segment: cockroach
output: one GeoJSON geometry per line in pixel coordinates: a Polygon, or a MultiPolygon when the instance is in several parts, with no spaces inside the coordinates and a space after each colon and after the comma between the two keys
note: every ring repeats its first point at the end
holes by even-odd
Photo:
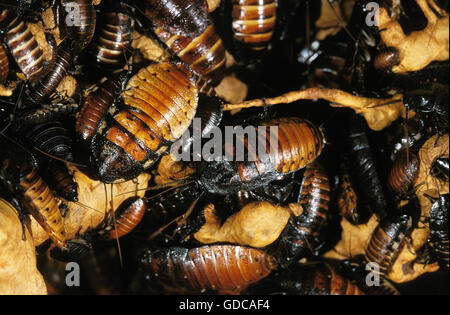
{"type": "Polygon", "coordinates": [[[8,76],[9,72],[9,61],[5,50],[2,44],[0,42],[0,84],[4,82],[8,76]]]}
{"type": "Polygon", "coordinates": [[[291,270],[281,273],[277,273],[262,280],[255,284],[250,286],[248,290],[248,294],[264,295],[268,294],[285,295],[365,295],[365,293],[355,282],[341,274],[334,266],[325,262],[326,263],[314,263],[310,266],[305,266],[297,265],[292,267],[291,270]]]}
{"type": "Polygon", "coordinates": [[[20,212],[27,210],[47,233],[58,249],[53,251],[57,258],[59,253],[61,258],[72,259],[79,259],[86,251],[87,245],[85,241],[81,239],[68,240],[67,239],[62,217],[56,200],[52,192],[49,187],[39,174],[35,160],[31,154],[19,146],[13,147],[9,144],[2,152],[1,159],[2,163],[0,171],[0,179],[10,192],[17,195],[21,206],[20,212]]]}
{"type": "Polygon", "coordinates": [[[441,156],[436,158],[433,162],[431,166],[430,173],[433,176],[443,181],[449,182],[449,157],[447,156],[441,156]]]}
{"type": "Polygon", "coordinates": [[[400,212],[394,213],[381,220],[379,224],[372,234],[370,241],[366,249],[365,256],[366,263],[376,263],[379,268],[378,272],[382,275],[387,275],[390,271],[398,256],[403,247],[407,244],[407,240],[414,226],[413,217],[409,214],[400,212]]]}
{"type": "Polygon", "coordinates": [[[418,174],[419,166],[419,160],[416,154],[408,150],[404,149],[398,153],[393,165],[389,174],[388,181],[388,187],[394,194],[398,198],[402,198],[406,197],[411,192],[411,188],[418,174]]]}
{"type": "Polygon", "coordinates": [[[132,34],[134,27],[134,20],[129,16],[121,12],[112,11],[103,13],[99,19],[97,29],[93,41],[93,48],[89,52],[95,60],[96,66],[100,69],[113,71],[124,67],[130,55],[131,48],[132,34]]]}
{"type": "Polygon", "coordinates": [[[142,220],[147,209],[146,202],[143,198],[135,197],[131,197],[123,202],[116,211],[114,215],[112,213],[107,216],[102,224],[105,227],[101,227],[98,233],[102,239],[110,240],[119,238],[131,232],[142,220]],[[113,221],[115,217],[115,224],[113,221]]]}
{"type": "Polygon", "coordinates": [[[0,12],[0,28],[5,30],[4,41],[8,47],[10,52],[20,69],[28,80],[33,83],[37,82],[43,73],[44,63],[43,53],[36,40],[26,24],[11,10],[5,9],[0,12]]]}
{"type": "Polygon", "coordinates": [[[394,66],[398,65],[400,61],[399,57],[399,53],[397,49],[393,47],[389,47],[385,49],[384,49],[377,54],[374,60],[374,68],[379,71],[387,71],[391,70],[394,66]]]}
{"type": "Polygon", "coordinates": [[[159,159],[160,155],[168,151],[170,144],[179,139],[190,125],[194,117],[198,102],[198,92],[190,72],[184,68],[168,63],[162,63],[151,65],[142,69],[128,81],[126,88],[122,94],[123,103],[104,118],[91,144],[91,152],[98,177],[103,181],[109,183],[119,179],[130,179],[135,177],[151,166],[159,159]]]}
{"type": "Polygon", "coordinates": [[[265,146],[266,160],[258,155],[258,150],[242,138],[240,144],[244,146],[252,160],[242,161],[235,161],[235,146],[226,146],[225,151],[229,153],[232,159],[224,159],[220,161],[203,161],[199,167],[200,175],[200,183],[210,192],[224,195],[242,190],[259,188],[276,179],[281,179],[283,175],[291,173],[303,168],[308,164],[312,162],[321,154],[325,141],[322,130],[308,120],[296,118],[283,118],[261,124],[266,127],[266,132],[259,141],[265,146]],[[278,152],[270,152],[269,147],[272,147],[276,140],[278,152]],[[277,127],[277,134],[272,134],[269,127],[277,127]]]}
{"type": "Polygon", "coordinates": [[[260,250],[240,246],[224,245],[212,245],[189,249],[178,247],[168,248],[145,254],[141,261],[141,266],[143,267],[149,289],[159,285],[166,293],[188,293],[192,294],[205,292],[232,293],[237,293],[243,290],[247,286],[267,276],[277,265],[275,258],[260,250]]]}
{"type": "Polygon", "coordinates": [[[80,110],[76,120],[75,128],[77,136],[83,141],[88,142],[94,137],[101,120],[112,105],[117,96],[122,90],[120,77],[113,78],[110,78],[100,84],[97,90],[88,96],[84,102],[80,110]]]}
{"type": "Polygon", "coordinates": [[[288,267],[303,257],[310,256],[319,241],[315,241],[328,220],[328,210],[330,199],[330,189],[328,176],[321,164],[316,161],[306,167],[303,180],[301,185],[298,203],[303,207],[303,213],[296,217],[292,216],[287,225],[280,236],[280,243],[277,256],[281,266],[288,267]]]}
{"type": "Polygon", "coordinates": [[[225,65],[226,61],[225,54],[225,49],[221,39],[216,32],[213,25],[211,23],[203,33],[196,37],[184,37],[180,35],[175,35],[161,28],[156,29],[155,32],[157,35],[177,56],[191,67],[193,71],[199,75],[201,79],[197,84],[202,91],[208,92],[210,88],[219,84],[224,75],[225,65]]]}
{"type": "Polygon", "coordinates": [[[361,216],[358,210],[358,197],[355,190],[353,183],[348,173],[343,173],[339,178],[339,186],[337,194],[337,202],[339,210],[342,216],[349,222],[354,225],[357,225],[361,223],[361,216]]]}
{"type": "Polygon", "coordinates": [[[184,37],[197,37],[204,33],[209,23],[208,14],[208,7],[205,0],[193,0],[188,2],[181,0],[145,0],[145,11],[147,15],[156,28],[160,27],[175,35],[180,35],[184,37]]]}
{"type": "Polygon", "coordinates": [[[50,186],[55,189],[58,195],[65,199],[69,201],[78,202],[78,184],[74,180],[73,176],[69,172],[66,166],[63,162],[54,160],[48,163],[48,166],[46,167],[46,171],[44,171],[44,176],[47,180],[50,186]]]}
{"type": "Polygon", "coordinates": [[[75,103],[70,102],[68,103],[55,103],[47,105],[45,104],[40,107],[33,109],[26,110],[19,113],[15,116],[15,122],[20,126],[27,126],[40,124],[63,118],[75,113],[78,109],[79,105],[75,103]]]}
{"type": "Polygon", "coordinates": [[[36,148],[45,153],[67,161],[73,161],[73,157],[72,146],[73,142],[68,130],[58,121],[55,121],[37,125],[30,129],[25,134],[25,141],[30,144],[31,147],[36,148]]]}
{"type": "Polygon", "coordinates": [[[273,35],[276,22],[277,0],[265,0],[261,1],[257,0],[233,0],[233,11],[232,15],[233,19],[232,25],[234,34],[234,39],[239,42],[243,43],[254,50],[264,50],[268,45],[273,35]]]}
{"type": "Polygon", "coordinates": [[[430,212],[429,223],[430,225],[430,233],[429,242],[433,250],[433,254],[441,266],[449,268],[449,223],[448,219],[449,211],[449,194],[440,195],[438,199],[434,201],[433,198],[430,199],[435,202],[431,205],[430,212]]]}
{"type": "Polygon", "coordinates": [[[58,48],[57,51],[58,51],[54,61],[50,66],[48,70],[42,78],[33,86],[32,91],[30,97],[34,102],[39,104],[46,101],[49,97],[56,89],[65,76],[70,68],[71,64],[72,55],[69,41],[65,40],[58,48]]]}
{"type": "MultiPolygon", "coordinates": [[[[361,202],[359,204],[361,207],[366,208],[369,213],[375,213],[380,217],[384,217],[388,202],[377,169],[374,158],[372,154],[371,147],[368,136],[366,132],[367,127],[362,117],[352,116],[347,122],[347,127],[342,135],[344,138],[343,153],[348,159],[350,167],[350,174],[357,190],[357,194],[361,202]]],[[[366,211],[364,208],[360,211],[366,211]]]]}
{"type": "Polygon", "coordinates": [[[62,31],[63,34],[67,33],[72,40],[75,50],[75,54],[85,49],[90,43],[94,35],[97,20],[96,17],[96,12],[91,0],[60,0],[60,5],[57,6],[57,14],[59,21],[58,25],[63,26],[62,31]]]}

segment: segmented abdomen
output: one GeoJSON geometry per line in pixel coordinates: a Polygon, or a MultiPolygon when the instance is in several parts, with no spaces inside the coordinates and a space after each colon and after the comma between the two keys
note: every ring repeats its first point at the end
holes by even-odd
{"type": "Polygon", "coordinates": [[[33,83],[38,81],[43,71],[43,60],[44,62],[43,54],[28,26],[16,16],[8,10],[3,10],[0,15],[0,22],[6,23],[6,32],[4,36],[4,40],[17,64],[26,77],[28,79],[33,83]]]}
{"type": "Polygon", "coordinates": [[[55,198],[48,186],[34,169],[32,170],[21,179],[19,186],[24,189],[23,198],[24,203],[27,209],[36,220],[48,234],[58,247],[62,248],[66,248],[66,237],[62,217],[55,198]]]}
{"type": "Polygon", "coordinates": [[[391,191],[398,197],[402,197],[407,195],[411,188],[418,173],[419,165],[419,161],[417,157],[414,153],[410,152],[407,155],[407,150],[403,150],[398,153],[396,158],[391,169],[388,179],[388,186],[391,191]]]}
{"type": "Polygon", "coordinates": [[[6,52],[2,44],[0,42],[0,83],[3,83],[6,79],[9,73],[9,63],[8,58],[6,54],[6,52]]]}
{"type": "Polygon", "coordinates": [[[217,85],[223,78],[226,60],[225,55],[225,49],[221,39],[216,33],[213,25],[211,23],[202,34],[197,37],[184,37],[180,35],[175,35],[167,31],[162,28],[158,28],[155,32],[164,43],[182,60],[191,66],[192,70],[201,76],[202,82],[198,83],[199,87],[205,86],[209,87],[217,85]]]}
{"type": "Polygon", "coordinates": [[[201,293],[206,291],[237,292],[242,291],[246,286],[267,276],[271,271],[277,267],[277,262],[273,257],[259,250],[240,246],[224,245],[213,245],[190,249],[175,247],[158,251],[145,255],[141,262],[150,278],[150,287],[152,281],[160,284],[167,292],[186,293],[201,293]]]}
{"type": "Polygon", "coordinates": [[[238,42],[242,42],[248,45],[252,50],[261,50],[266,48],[272,38],[276,20],[276,0],[233,0],[233,11],[232,15],[233,19],[233,25],[234,37],[238,42]]]}
{"type": "Polygon", "coordinates": [[[49,164],[47,173],[46,173],[49,184],[53,187],[60,196],[69,201],[78,201],[78,184],[74,180],[73,176],[69,172],[69,171],[64,163],[59,161],[53,161],[49,164]]]}
{"type": "Polygon", "coordinates": [[[109,12],[102,15],[102,22],[99,29],[97,31],[94,40],[94,49],[92,50],[92,54],[96,60],[97,65],[101,68],[106,69],[113,70],[121,68],[125,65],[131,49],[132,34],[134,22],[129,16],[119,12],[109,12]]]}

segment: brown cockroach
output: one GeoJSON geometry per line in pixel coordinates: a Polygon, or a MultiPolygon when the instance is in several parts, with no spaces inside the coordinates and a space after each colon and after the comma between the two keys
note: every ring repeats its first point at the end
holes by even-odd
{"type": "Polygon", "coordinates": [[[260,250],[246,247],[229,245],[211,245],[190,249],[175,247],[160,250],[145,254],[141,261],[149,287],[159,284],[167,293],[190,293],[190,294],[207,292],[232,293],[238,293],[251,284],[267,276],[277,265],[275,258],[260,250]]]}
{"type": "Polygon", "coordinates": [[[267,47],[273,35],[276,22],[276,14],[277,4],[276,0],[233,0],[233,10],[232,14],[233,20],[232,24],[234,35],[234,39],[239,42],[243,43],[254,50],[263,50],[267,47]]]}
{"type": "Polygon", "coordinates": [[[409,194],[415,180],[418,174],[419,166],[419,160],[416,154],[415,154],[409,150],[403,149],[397,155],[394,162],[388,177],[388,186],[390,190],[394,193],[397,198],[401,198],[405,197],[409,194]]]}
{"type": "Polygon", "coordinates": [[[9,61],[5,50],[2,44],[0,42],[0,83],[6,82],[5,81],[8,76],[9,72],[9,61]]]}
{"type": "Polygon", "coordinates": [[[190,125],[195,115],[198,102],[198,93],[191,70],[169,63],[159,63],[143,68],[128,81],[126,88],[122,94],[123,103],[105,116],[91,144],[91,151],[99,178],[103,181],[109,183],[119,179],[130,179],[135,177],[151,166],[159,159],[160,155],[168,151],[170,145],[181,137],[190,125]]]}

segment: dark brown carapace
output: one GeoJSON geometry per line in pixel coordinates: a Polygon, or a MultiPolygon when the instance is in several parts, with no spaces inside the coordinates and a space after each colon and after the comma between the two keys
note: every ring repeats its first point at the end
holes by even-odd
{"type": "Polygon", "coordinates": [[[235,40],[243,43],[254,50],[262,50],[267,47],[273,35],[276,22],[276,9],[277,5],[276,0],[233,0],[233,11],[232,15],[233,19],[232,23],[235,40]]]}
{"type": "Polygon", "coordinates": [[[141,198],[137,197],[133,197],[126,200],[121,204],[113,216],[111,213],[106,219],[104,225],[106,226],[99,231],[99,235],[104,239],[110,240],[119,238],[131,232],[142,220],[147,208],[145,200],[141,198]],[[115,225],[113,220],[114,216],[116,219],[115,225]]]}
{"type": "Polygon", "coordinates": [[[48,173],[49,184],[53,186],[56,191],[58,195],[69,201],[78,201],[78,184],[74,181],[73,177],[69,172],[66,166],[63,162],[55,160],[50,163],[48,167],[48,173]]]}
{"type": "Polygon", "coordinates": [[[313,285],[314,289],[320,292],[331,295],[366,295],[354,282],[338,273],[334,268],[326,264],[323,268],[315,269],[313,276],[313,285]]]}
{"type": "Polygon", "coordinates": [[[99,19],[98,28],[95,36],[93,40],[93,48],[90,52],[95,60],[96,65],[101,69],[110,70],[115,70],[124,67],[130,55],[131,49],[132,34],[134,26],[134,21],[126,14],[119,12],[105,12],[99,19]]]}
{"type": "Polygon", "coordinates": [[[373,233],[365,253],[365,259],[367,263],[376,263],[379,268],[380,274],[385,275],[389,273],[402,248],[405,246],[408,235],[412,227],[412,217],[403,213],[402,215],[395,215],[392,217],[383,219],[373,233]]]}
{"type": "Polygon", "coordinates": [[[58,47],[58,52],[53,63],[43,77],[35,85],[31,94],[31,98],[37,103],[41,103],[47,100],[50,95],[55,91],[59,84],[63,79],[66,75],[68,70],[70,69],[72,56],[70,44],[67,40],[63,44],[58,47]]]}
{"type": "Polygon", "coordinates": [[[204,90],[208,92],[208,88],[213,87],[220,83],[223,77],[226,63],[225,50],[221,39],[215,31],[214,27],[211,23],[203,33],[196,37],[186,37],[170,33],[162,28],[158,28],[155,32],[158,36],[180,59],[189,64],[193,71],[197,73],[201,77],[201,81],[197,85],[204,90]]]}
{"type": "Polygon", "coordinates": [[[205,32],[208,22],[208,8],[206,0],[192,0],[188,1],[182,0],[145,0],[146,9],[145,7],[146,14],[156,28],[161,27],[173,34],[180,35],[186,37],[196,37],[205,32]]]}
{"type": "Polygon", "coordinates": [[[326,223],[328,218],[328,210],[330,199],[330,191],[329,178],[321,164],[316,161],[307,166],[302,183],[298,201],[303,210],[302,214],[296,217],[291,217],[286,227],[283,231],[281,235],[282,244],[280,246],[280,253],[278,257],[281,265],[288,266],[301,258],[311,254],[317,244],[316,240],[319,235],[322,228],[326,223]]]}
{"type": "Polygon", "coordinates": [[[64,20],[62,22],[66,27],[75,49],[78,51],[85,49],[90,43],[94,35],[96,24],[96,11],[94,5],[92,4],[92,0],[61,0],[62,7],[61,10],[63,11],[61,14],[64,20]],[[68,21],[73,23],[67,23],[68,21]]]}
{"type": "Polygon", "coordinates": [[[399,52],[396,48],[392,47],[390,47],[383,50],[379,53],[377,55],[374,60],[374,67],[376,70],[383,71],[389,71],[395,66],[399,64],[399,52]]]}
{"type": "Polygon", "coordinates": [[[96,170],[101,180],[105,182],[112,182],[118,179],[130,179],[135,177],[155,163],[163,153],[167,152],[169,145],[180,138],[190,125],[195,115],[198,102],[198,92],[191,72],[184,68],[168,63],[159,63],[143,68],[128,81],[126,88],[122,94],[123,106],[119,106],[106,116],[93,140],[91,147],[96,166],[96,170]]]}
{"type": "Polygon", "coordinates": [[[5,50],[2,44],[0,42],[0,83],[3,83],[6,79],[9,73],[9,63],[7,55],[5,50]]]}
{"type": "Polygon", "coordinates": [[[147,254],[142,258],[141,263],[148,280],[149,289],[159,284],[163,289],[165,293],[191,294],[207,292],[232,293],[238,293],[244,289],[250,284],[256,282],[270,274],[273,269],[278,268],[275,258],[260,250],[246,247],[229,245],[213,245],[190,249],[174,247],[157,251],[147,254]]]}
{"type": "Polygon", "coordinates": [[[87,97],[81,108],[76,120],[75,129],[78,136],[84,141],[88,142],[93,138],[102,119],[111,105],[113,104],[115,97],[115,92],[121,88],[117,80],[110,78],[101,84],[97,90],[87,97]]]}
{"type": "Polygon", "coordinates": [[[406,197],[410,191],[413,184],[417,176],[419,168],[419,160],[417,156],[412,152],[405,149],[399,151],[396,157],[391,170],[389,174],[388,181],[388,187],[395,195],[398,198],[406,197]]]}
{"type": "Polygon", "coordinates": [[[33,35],[26,24],[17,16],[12,11],[5,9],[0,12],[0,27],[5,28],[4,41],[8,47],[11,54],[21,70],[28,80],[34,83],[38,81],[43,72],[43,64],[44,60],[42,51],[38,45],[33,35]]]}

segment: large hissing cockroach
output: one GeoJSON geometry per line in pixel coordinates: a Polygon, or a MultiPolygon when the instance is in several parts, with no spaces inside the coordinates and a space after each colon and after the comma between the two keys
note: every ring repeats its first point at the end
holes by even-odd
{"type": "MultiPolygon", "coordinates": [[[[355,184],[360,201],[359,206],[366,208],[369,213],[376,213],[380,218],[386,215],[385,210],[387,206],[386,196],[378,173],[372,152],[368,136],[366,132],[367,127],[362,117],[357,117],[356,115],[351,117],[347,123],[347,127],[343,133],[344,140],[343,153],[346,155],[351,166],[350,173],[355,184]]],[[[365,209],[360,210],[365,212],[365,209]]]]}
{"type": "Polygon", "coordinates": [[[39,104],[47,100],[51,94],[55,91],[59,84],[63,79],[66,75],[68,70],[70,69],[72,56],[70,46],[72,43],[67,40],[58,46],[56,58],[43,77],[33,86],[32,91],[30,96],[34,102],[39,104]]]}
{"type": "Polygon", "coordinates": [[[367,263],[376,263],[379,269],[378,271],[381,275],[385,275],[389,273],[400,252],[405,245],[407,246],[407,240],[411,232],[414,227],[413,216],[407,213],[402,213],[400,212],[392,214],[381,220],[378,226],[374,231],[365,252],[365,259],[367,263]]]}
{"type": "Polygon", "coordinates": [[[78,109],[79,105],[75,103],[55,103],[48,105],[42,105],[41,107],[23,111],[16,114],[15,119],[15,123],[20,126],[26,126],[40,124],[64,118],[70,115],[75,113],[78,109]]]}
{"type": "Polygon", "coordinates": [[[36,148],[45,153],[67,161],[73,161],[72,143],[73,143],[68,130],[58,121],[55,121],[37,125],[26,131],[24,139],[32,148],[36,148]]]}
{"type": "Polygon", "coordinates": [[[146,202],[144,199],[137,197],[133,197],[126,200],[122,203],[114,214],[110,213],[102,224],[103,225],[98,232],[98,233],[102,239],[110,240],[119,238],[131,232],[142,220],[147,209],[146,202]]]}
{"type": "Polygon", "coordinates": [[[417,176],[419,168],[419,160],[416,154],[415,154],[409,150],[404,149],[398,153],[393,165],[389,174],[388,181],[388,187],[394,194],[398,198],[402,198],[406,197],[411,192],[411,188],[417,176]]]}
{"type": "Polygon", "coordinates": [[[291,270],[281,273],[277,273],[264,279],[249,287],[248,294],[265,295],[269,294],[286,295],[366,295],[355,282],[341,274],[333,265],[326,263],[313,263],[312,266],[305,266],[297,265],[292,267],[291,270]]]}
{"type": "Polygon", "coordinates": [[[71,39],[76,52],[80,52],[87,47],[93,38],[96,26],[96,13],[94,5],[92,4],[92,0],[60,0],[60,5],[57,6],[57,13],[59,21],[58,25],[60,25],[60,30],[64,34],[68,33],[68,35],[71,39]]]}
{"type": "Polygon", "coordinates": [[[0,42],[0,84],[4,82],[8,76],[9,72],[9,61],[5,50],[2,44],[0,42]]]}
{"type": "Polygon", "coordinates": [[[442,267],[443,266],[449,269],[449,223],[448,219],[449,213],[449,194],[440,195],[438,199],[433,203],[430,209],[429,219],[430,229],[430,233],[429,242],[433,250],[433,255],[442,267]]]}
{"type": "Polygon", "coordinates": [[[240,246],[224,245],[213,245],[190,249],[174,247],[156,251],[145,254],[141,261],[148,288],[155,290],[158,286],[163,289],[165,293],[188,293],[192,294],[208,292],[228,293],[238,293],[251,284],[267,276],[277,265],[275,258],[260,250],[240,246]]]}
{"type": "Polygon", "coordinates": [[[314,254],[314,248],[318,245],[316,240],[327,221],[328,217],[328,209],[330,198],[330,189],[328,176],[322,166],[316,161],[306,167],[298,201],[303,210],[302,214],[296,217],[292,216],[287,225],[280,236],[279,254],[277,254],[277,258],[281,265],[286,267],[296,262],[301,258],[314,254]]]}
{"type": "Polygon", "coordinates": [[[97,25],[97,29],[93,41],[93,48],[89,52],[94,59],[97,67],[101,69],[113,71],[124,67],[130,55],[131,49],[132,34],[134,26],[134,20],[129,16],[121,12],[111,11],[113,12],[105,12],[100,16],[97,25]]]}
{"type": "Polygon", "coordinates": [[[235,40],[244,44],[254,50],[264,50],[268,45],[273,35],[276,22],[277,0],[233,0],[233,12],[232,14],[233,20],[232,24],[235,40]]]}
{"type": "Polygon", "coordinates": [[[75,202],[78,201],[78,184],[74,180],[73,176],[69,172],[66,166],[63,162],[54,160],[48,163],[45,171],[44,172],[44,176],[53,189],[56,191],[58,195],[67,200],[75,202]]]}
{"type": "Polygon", "coordinates": [[[51,190],[39,174],[35,163],[31,154],[24,150],[20,146],[12,148],[10,144],[2,150],[1,159],[2,163],[0,171],[0,179],[12,194],[16,195],[23,208],[18,211],[28,211],[47,233],[60,251],[55,253],[61,253],[61,257],[65,257],[68,259],[79,259],[78,255],[86,254],[87,246],[83,240],[69,240],[67,239],[62,217],[56,200],[51,190]]]}
{"type": "Polygon", "coordinates": [[[42,51],[28,27],[12,10],[5,9],[0,12],[0,29],[5,29],[4,37],[4,41],[8,47],[10,52],[20,69],[28,80],[33,83],[37,82],[43,73],[44,60],[42,51]]]}
{"type": "Polygon", "coordinates": [[[91,151],[98,176],[102,181],[109,183],[119,179],[130,179],[137,176],[156,162],[162,154],[168,151],[170,144],[179,139],[191,124],[195,114],[198,102],[198,92],[190,71],[169,63],[161,63],[151,65],[142,69],[128,81],[126,88],[122,94],[123,104],[118,104],[115,109],[106,115],[91,143],[91,151]]]}
{"type": "Polygon", "coordinates": [[[168,31],[173,34],[180,35],[186,37],[196,37],[204,33],[209,22],[208,15],[208,8],[206,0],[194,0],[190,1],[178,0],[145,0],[146,10],[146,14],[150,19],[156,28],[160,27],[168,31]]]}
{"type": "Polygon", "coordinates": [[[225,144],[225,151],[231,158],[219,161],[205,162],[200,165],[200,182],[207,191],[224,195],[242,190],[259,188],[276,179],[281,179],[284,175],[301,169],[313,161],[321,154],[325,141],[324,136],[321,129],[307,120],[296,118],[284,118],[260,124],[266,128],[265,134],[259,136],[259,144],[249,142],[245,139],[239,139],[236,146],[225,144]],[[242,146],[247,152],[246,159],[238,162],[235,155],[237,145],[242,146]],[[257,150],[254,146],[260,145],[264,146],[262,150],[257,150]],[[277,127],[277,134],[271,131],[271,127],[277,127]],[[261,151],[265,154],[265,158],[259,155],[261,151]],[[273,152],[269,150],[278,150],[273,152]]]}
{"type": "Polygon", "coordinates": [[[440,179],[440,180],[448,182],[449,180],[449,159],[448,154],[447,156],[443,156],[436,158],[433,162],[431,166],[430,173],[433,176],[440,179]]]}
{"type": "Polygon", "coordinates": [[[84,102],[76,119],[75,129],[78,137],[84,141],[89,142],[93,138],[102,119],[105,115],[107,111],[113,103],[115,99],[122,90],[121,84],[121,80],[117,78],[110,78],[103,82],[98,88],[98,89],[88,96],[84,102]]]}

